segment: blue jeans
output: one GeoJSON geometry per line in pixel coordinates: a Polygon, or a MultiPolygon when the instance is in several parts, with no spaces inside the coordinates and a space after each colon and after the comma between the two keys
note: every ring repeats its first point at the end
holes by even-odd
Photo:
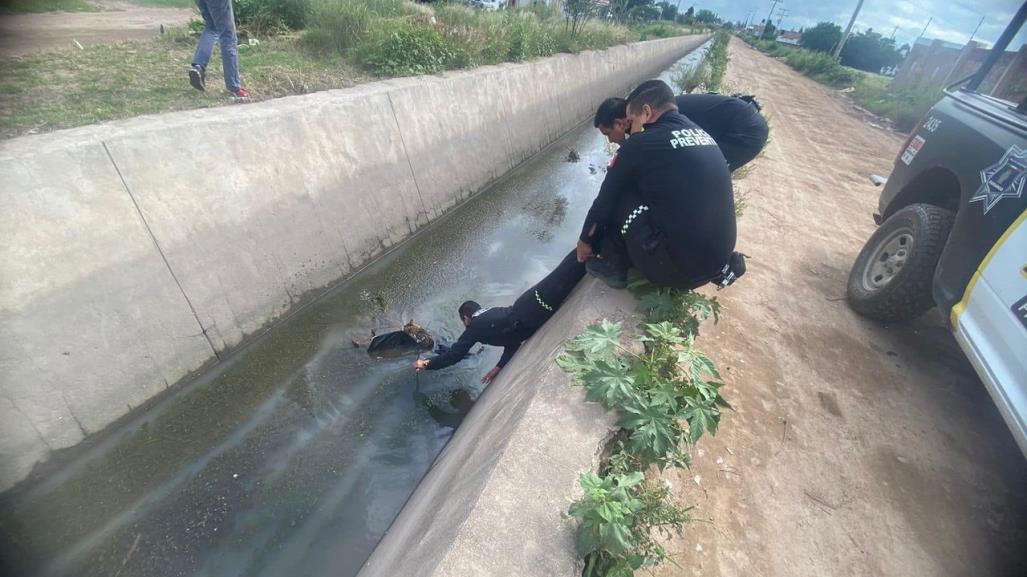
{"type": "Polygon", "coordinates": [[[206,25],[203,31],[192,63],[205,68],[210,60],[215,43],[220,42],[225,83],[228,90],[234,93],[242,87],[238,63],[237,37],[231,0],[195,0],[206,25]]]}

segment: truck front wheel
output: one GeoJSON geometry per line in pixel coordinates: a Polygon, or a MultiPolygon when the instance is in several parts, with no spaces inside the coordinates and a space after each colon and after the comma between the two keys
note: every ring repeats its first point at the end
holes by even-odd
{"type": "Polygon", "coordinates": [[[893,322],[910,320],[919,316],[934,306],[931,289],[934,272],[953,225],[954,212],[929,204],[913,204],[898,211],[885,221],[867,242],[854,263],[848,279],[847,298],[850,307],[859,314],[876,320],[893,322]]]}

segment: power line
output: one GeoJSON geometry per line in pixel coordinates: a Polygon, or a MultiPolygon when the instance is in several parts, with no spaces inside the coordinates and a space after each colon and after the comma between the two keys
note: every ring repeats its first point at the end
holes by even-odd
{"type": "Polygon", "coordinates": [[[789,10],[784,8],[782,8],[779,12],[779,20],[777,26],[778,31],[782,30],[781,29],[781,24],[784,18],[790,14],[789,10]]]}

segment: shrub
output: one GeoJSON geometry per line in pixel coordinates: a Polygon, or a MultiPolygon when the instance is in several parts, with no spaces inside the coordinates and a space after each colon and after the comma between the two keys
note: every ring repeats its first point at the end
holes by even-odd
{"type": "Polygon", "coordinates": [[[916,85],[892,91],[886,84],[867,80],[857,85],[852,95],[853,99],[863,107],[877,115],[890,119],[896,129],[905,132],[912,130],[921,117],[941,98],[943,93],[941,87],[920,86],[916,85]]]}
{"type": "Polygon", "coordinates": [[[712,361],[693,346],[701,320],[719,315],[719,303],[698,293],[656,287],[637,277],[628,286],[638,299],[637,309],[646,315],[641,353],[635,353],[622,344],[621,325],[604,320],[568,342],[557,363],[585,388],[586,399],[618,413],[618,432],[613,453],[597,475],[588,471],[579,478],[584,495],[570,506],[569,514],[580,520],[576,542],[578,552],[587,558],[583,577],[631,577],[637,569],[652,566],[669,557],[656,538],[682,532],[685,523],[691,521],[687,511],[672,503],[667,486],[645,480],[644,472],[653,465],[678,467],[689,466],[689,449],[706,433],[715,434],[720,420],[720,409],[730,407],[720,394],[719,375],[712,361]]]}
{"type": "Polygon", "coordinates": [[[646,24],[637,29],[641,41],[648,40],[673,37],[683,35],[685,31],[679,26],[669,21],[661,20],[646,24]]]}
{"type": "Polygon", "coordinates": [[[289,30],[297,30],[305,27],[312,7],[310,0],[233,0],[233,8],[236,19],[241,28],[266,34],[273,34],[289,30]]]}
{"type": "Polygon", "coordinates": [[[367,69],[373,73],[382,76],[402,76],[439,73],[449,67],[453,67],[458,55],[442,35],[430,26],[416,25],[400,28],[390,34],[364,54],[364,62],[367,69]]]}
{"type": "Polygon", "coordinates": [[[334,53],[347,55],[357,47],[368,42],[372,37],[390,34],[395,29],[386,27],[384,20],[399,17],[409,13],[413,5],[401,0],[321,0],[312,14],[310,25],[303,38],[303,44],[314,52],[324,54],[334,53]]]}

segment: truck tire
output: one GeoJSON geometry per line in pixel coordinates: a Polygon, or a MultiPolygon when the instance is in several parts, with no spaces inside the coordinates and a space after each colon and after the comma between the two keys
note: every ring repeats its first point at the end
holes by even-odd
{"type": "Polygon", "coordinates": [[[933,307],[932,286],[934,272],[954,222],[954,212],[929,204],[914,204],[900,210],[887,219],[869,239],[858,256],[849,275],[847,290],[847,300],[851,309],[863,316],[880,321],[896,322],[914,319],[933,307]]]}

